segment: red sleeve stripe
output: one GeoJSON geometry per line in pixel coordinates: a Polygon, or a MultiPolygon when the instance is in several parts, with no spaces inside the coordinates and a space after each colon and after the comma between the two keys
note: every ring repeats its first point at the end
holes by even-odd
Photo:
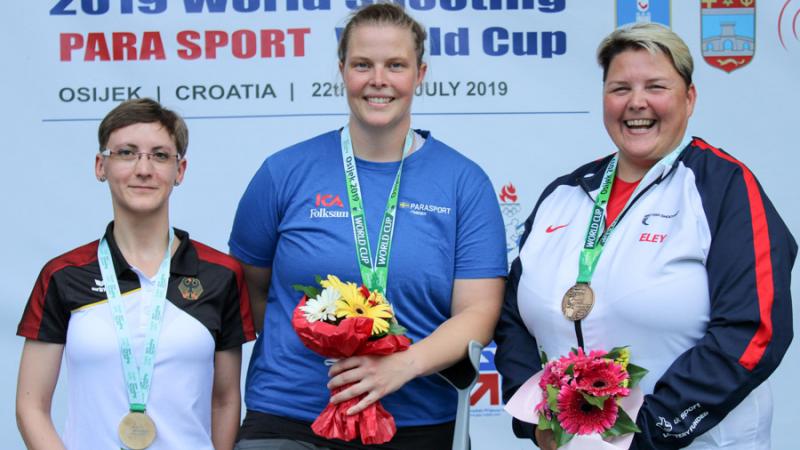
{"type": "Polygon", "coordinates": [[[760,322],[757,330],[744,352],[739,359],[739,363],[749,370],[753,370],[761,360],[772,337],[773,330],[771,313],[774,299],[774,290],[770,239],[767,220],[763,201],[756,180],[752,173],[743,163],[713,147],[701,140],[695,139],[693,144],[701,149],[709,150],[717,156],[739,166],[742,170],[749,201],[752,226],[755,263],[756,286],[760,315],[760,322]]]}
{"type": "Polygon", "coordinates": [[[249,294],[246,285],[242,268],[240,264],[232,257],[220,252],[213,248],[199,242],[192,240],[191,242],[197,250],[199,257],[206,261],[223,266],[234,272],[236,276],[240,302],[240,314],[244,335],[247,340],[254,340],[256,336],[254,325],[250,308],[249,294]]]}
{"type": "Polygon", "coordinates": [[[37,281],[30,298],[28,307],[18,327],[17,335],[32,339],[39,339],[39,334],[44,314],[44,305],[51,280],[54,274],[69,266],[83,266],[97,260],[97,246],[99,241],[94,241],[55,258],[45,265],[37,281]]]}

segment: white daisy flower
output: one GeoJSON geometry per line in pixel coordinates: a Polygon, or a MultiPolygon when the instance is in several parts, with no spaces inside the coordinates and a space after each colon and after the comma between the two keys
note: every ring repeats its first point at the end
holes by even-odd
{"type": "Polygon", "coordinates": [[[336,318],[336,302],[340,296],[339,292],[331,287],[327,287],[317,297],[307,300],[306,304],[300,308],[305,313],[305,317],[307,321],[312,323],[320,320],[330,322],[335,322],[336,318]]]}

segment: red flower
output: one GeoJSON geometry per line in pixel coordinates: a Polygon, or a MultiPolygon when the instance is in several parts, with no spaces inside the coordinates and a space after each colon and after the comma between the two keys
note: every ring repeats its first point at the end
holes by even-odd
{"type": "Polygon", "coordinates": [[[629,389],[622,386],[623,382],[628,379],[628,375],[621,365],[617,364],[612,361],[603,359],[598,359],[586,363],[576,368],[575,387],[582,391],[597,397],[607,396],[628,395],[629,389]]]}
{"type": "Polygon", "coordinates": [[[602,433],[613,426],[617,417],[618,407],[613,397],[606,400],[602,409],[593,406],[584,399],[583,394],[573,387],[565,386],[561,390],[558,396],[558,405],[560,412],[557,417],[560,424],[567,433],[584,435],[596,433],[602,433]]]}
{"type": "Polygon", "coordinates": [[[362,284],[359,288],[359,290],[364,298],[367,299],[370,297],[370,292],[368,288],[364,285],[362,284]]]}

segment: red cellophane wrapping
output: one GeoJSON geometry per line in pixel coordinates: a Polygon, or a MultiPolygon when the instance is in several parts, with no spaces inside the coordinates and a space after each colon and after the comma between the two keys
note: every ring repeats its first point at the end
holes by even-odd
{"type": "MultiPolygon", "coordinates": [[[[410,346],[410,340],[405,336],[391,334],[370,341],[373,319],[365,317],[347,318],[336,325],[320,321],[309,323],[300,307],[304,305],[308,298],[304,296],[293,312],[292,325],[301,340],[307,348],[325,357],[341,359],[359,355],[386,355],[405,350],[410,346]]],[[[396,432],[396,427],[393,416],[378,402],[373,403],[358,414],[346,415],[347,410],[359,402],[364,395],[336,404],[329,403],[313,423],[312,428],[316,434],[328,439],[337,439],[349,441],[359,437],[364,445],[381,444],[390,441],[396,432]]],[[[333,396],[351,385],[346,385],[331,391],[333,396]]]]}

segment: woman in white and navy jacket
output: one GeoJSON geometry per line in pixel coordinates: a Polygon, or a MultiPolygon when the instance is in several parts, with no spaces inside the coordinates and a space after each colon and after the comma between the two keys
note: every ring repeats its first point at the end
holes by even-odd
{"type": "MultiPolygon", "coordinates": [[[[616,30],[599,45],[598,60],[604,71],[604,123],[619,152],[583,166],[548,185],[527,222],[519,256],[511,267],[502,315],[495,334],[497,345],[496,364],[502,376],[505,401],[531,376],[541,369],[540,351],[557,358],[578,345],[588,350],[630,345],[633,362],[650,370],[640,385],[647,396],[635,422],[643,430],[634,437],[631,449],[769,449],[772,403],[768,377],[779,364],[792,338],[790,277],[797,250],[796,243],[752,173],[742,162],[700,139],[683,136],[696,99],[691,54],[683,41],[669,29],[649,23],[616,30]],[[587,264],[579,277],[579,257],[591,239],[590,216],[602,215],[595,223],[605,244],[594,268],[587,264]],[[576,309],[566,308],[569,287],[583,283],[594,291],[594,302],[587,300],[576,309]],[[600,193],[601,186],[610,190],[606,205],[600,193]]],[[[551,432],[514,420],[514,432],[520,437],[535,437],[540,448],[555,448],[551,432]]]]}

